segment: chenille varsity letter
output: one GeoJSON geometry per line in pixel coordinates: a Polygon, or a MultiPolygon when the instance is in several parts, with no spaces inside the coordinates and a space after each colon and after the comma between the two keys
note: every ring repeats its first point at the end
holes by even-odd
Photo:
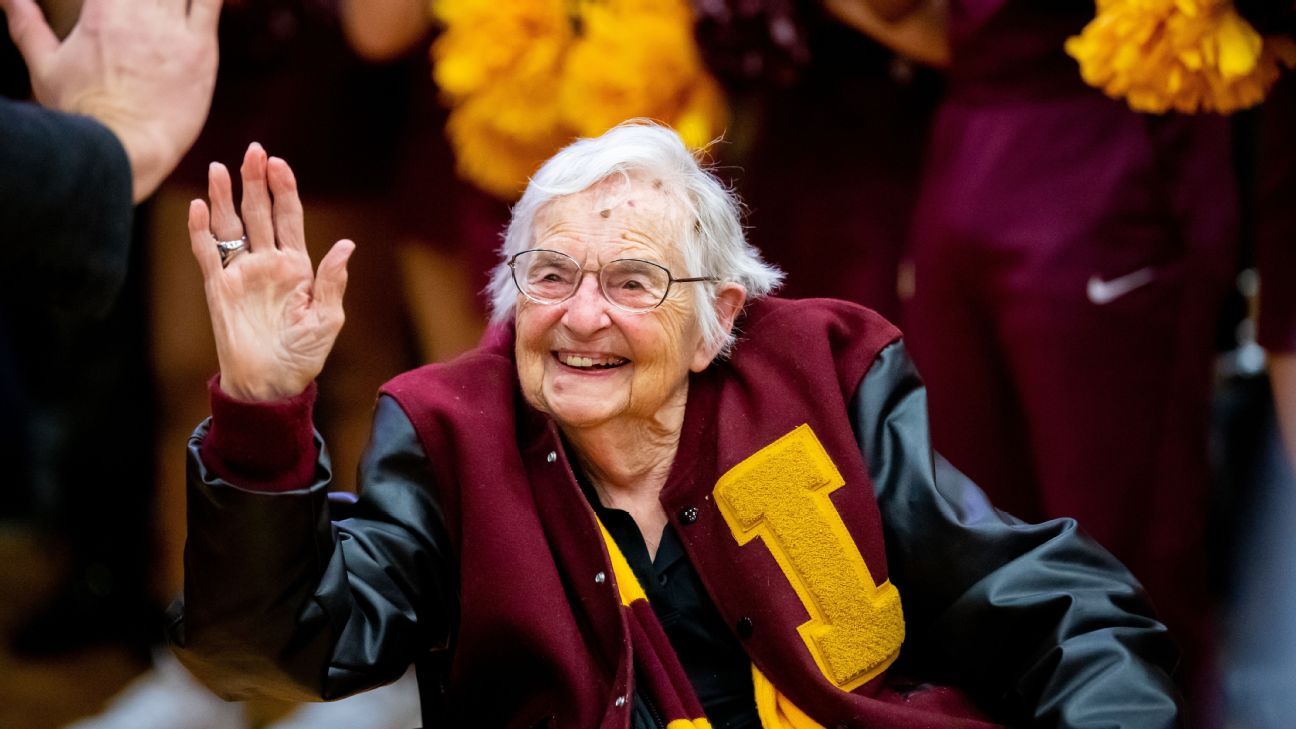
{"type": "Polygon", "coordinates": [[[733,467],[719,481],[714,490],[717,503],[737,542],[744,545],[756,537],[762,538],[811,617],[797,629],[821,671],[837,687],[849,691],[878,675],[896,659],[905,634],[899,591],[888,581],[877,586],[865,561],[828,495],[846,483],[809,425],[803,424],[733,467]]]}

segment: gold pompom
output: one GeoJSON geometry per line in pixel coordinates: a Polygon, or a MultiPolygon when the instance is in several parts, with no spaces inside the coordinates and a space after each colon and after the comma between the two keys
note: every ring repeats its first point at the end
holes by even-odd
{"type": "Polygon", "coordinates": [[[1205,112],[1228,113],[1258,104],[1278,77],[1281,66],[1296,67],[1296,43],[1285,37],[1262,38],[1236,11],[1229,0],[1098,0],[1096,17],[1079,34],[1067,40],[1066,51],[1079,62],[1083,80],[1114,98],[1123,98],[1136,111],[1162,113],[1172,110],[1186,113],[1205,112]]]}
{"type": "Polygon", "coordinates": [[[626,119],[646,116],[676,127],[689,146],[702,147],[720,134],[728,118],[723,92],[704,67],[693,34],[693,14],[686,0],[434,0],[431,11],[445,29],[431,49],[435,79],[451,109],[446,128],[461,176],[505,200],[518,197],[528,178],[542,162],[575,137],[598,135],[626,119]]]}

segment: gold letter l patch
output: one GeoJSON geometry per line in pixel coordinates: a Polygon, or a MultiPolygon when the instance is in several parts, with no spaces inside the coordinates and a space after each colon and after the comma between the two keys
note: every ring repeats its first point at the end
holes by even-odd
{"type": "Polygon", "coordinates": [[[808,423],[802,425],[740,462],[719,479],[714,491],[718,506],[740,546],[757,537],[762,538],[811,617],[797,629],[822,673],[836,686],[848,692],[878,675],[896,659],[904,637],[904,624],[899,592],[889,581],[876,585],[865,561],[828,495],[846,483],[808,423]]]}

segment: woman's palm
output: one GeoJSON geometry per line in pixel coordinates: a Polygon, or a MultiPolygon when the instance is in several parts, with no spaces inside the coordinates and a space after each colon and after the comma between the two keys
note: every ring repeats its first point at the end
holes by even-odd
{"type": "Polygon", "coordinates": [[[194,254],[203,269],[206,291],[221,370],[221,388],[231,395],[245,400],[270,400],[299,394],[319,374],[343,324],[342,296],[346,281],[346,263],[355,246],[349,241],[338,241],[321,262],[318,272],[313,271],[303,235],[302,210],[290,168],[279,158],[266,159],[258,144],[250,147],[243,168],[244,191],[241,224],[234,213],[228,174],[221,165],[213,165],[209,183],[212,208],[210,215],[201,200],[191,203],[189,227],[194,254]],[[236,226],[245,228],[249,250],[234,252],[223,265],[214,240],[237,233],[236,226]]]}

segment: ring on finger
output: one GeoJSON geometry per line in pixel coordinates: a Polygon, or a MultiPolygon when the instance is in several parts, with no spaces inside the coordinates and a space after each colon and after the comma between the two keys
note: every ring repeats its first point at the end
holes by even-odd
{"type": "Polygon", "coordinates": [[[228,266],[229,262],[240,253],[246,250],[248,241],[246,234],[238,239],[228,240],[216,240],[216,244],[221,260],[222,266],[228,266]]]}

